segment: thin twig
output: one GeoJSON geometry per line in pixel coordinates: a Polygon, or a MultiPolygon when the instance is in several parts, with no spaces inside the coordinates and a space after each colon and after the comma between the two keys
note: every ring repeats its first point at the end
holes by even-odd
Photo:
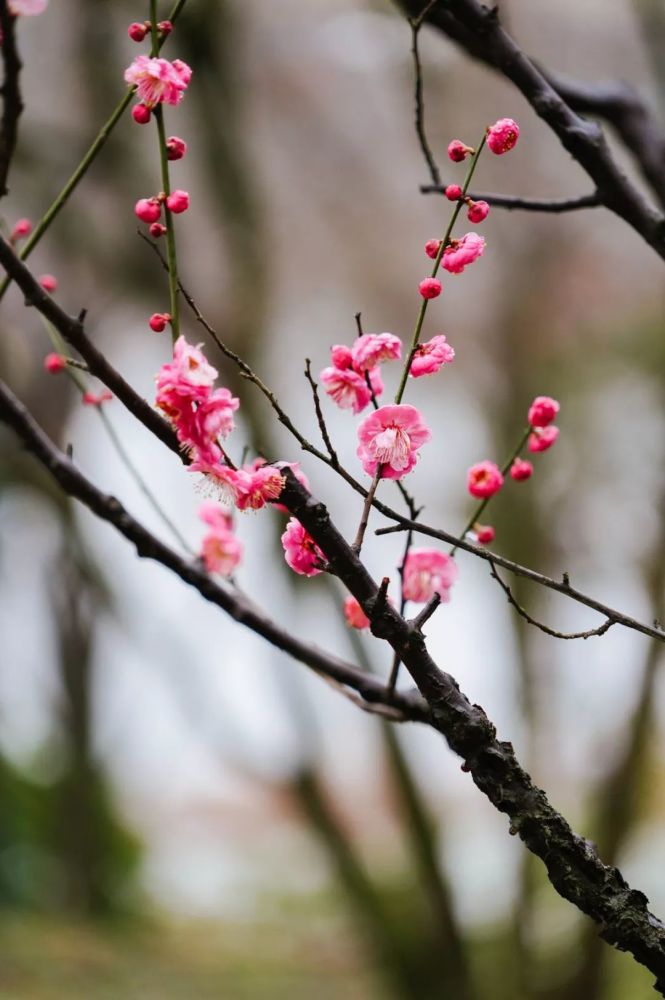
{"type": "Polygon", "coordinates": [[[360,553],[368,523],[371,509],[376,491],[381,478],[382,466],[379,464],[373,478],[363,506],[360,522],[357,531],[352,547],[357,556],[360,553]]]}
{"type": "Polygon", "coordinates": [[[311,373],[311,359],[305,358],[305,375],[310,385],[317,419],[322,438],[334,467],[339,466],[339,460],[336,452],[332,444],[323,413],[318,390],[318,386],[311,373]]]}
{"type": "Polygon", "coordinates": [[[413,618],[410,623],[414,629],[420,631],[424,625],[434,613],[441,602],[441,598],[439,593],[435,592],[428,602],[421,610],[418,615],[413,618]]]}
{"type": "Polygon", "coordinates": [[[424,18],[436,4],[439,0],[430,0],[418,17],[409,20],[412,36],[411,50],[414,66],[415,88],[415,127],[421,149],[426,162],[434,185],[441,185],[441,174],[428,142],[425,129],[424,118],[423,76],[419,50],[418,37],[424,18]]]}
{"type": "MultiPolygon", "coordinates": [[[[597,192],[576,197],[557,199],[538,199],[482,192],[469,192],[468,196],[475,201],[482,200],[495,207],[510,210],[519,210],[548,213],[560,213],[596,207],[600,207],[602,202],[597,192]]],[[[420,186],[420,192],[424,194],[439,194],[445,191],[446,186],[440,183],[420,186]]]]}
{"type": "Polygon", "coordinates": [[[509,603],[525,621],[551,637],[567,640],[580,639],[587,639],[591,637],[604,635],[618,621],[614,618],[610,617],[599,627],[575,633],[565,633],[555,630],[533,618],[516,600],[510,588],[501,577],[497,571],[494,563],[490,558],[490,574],[497,581],[504,592],[509,603]]]}

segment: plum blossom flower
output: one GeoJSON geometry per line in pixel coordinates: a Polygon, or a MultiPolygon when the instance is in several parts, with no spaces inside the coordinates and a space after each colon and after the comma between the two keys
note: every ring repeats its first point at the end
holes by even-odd
{"type": "Polygon", "coordinates": [[[412,548],[409,553],[404,564],[403,592],[406,599],[419,603],[426,603],[438,592],[442,602],[448,602],[450,598],[450,589],[458,578],[458,566],[451,556],[434,549],[422,548],[412,548]]]}
{"type": "Polygon", "coordinates": [[[528,440],[528,450],[533,453],[541,452],[549,449],[557,440],[559,433],[559,428],[553,425],[540,428],[536,427],[528,440]]]}
{"type": "Polygon", "coordinates": [[[425,245],[424,249],[427,256],[431,259],[436,259],[438,253],[441,246],[441,240],[435,239],[430,239],[425,245]]]}
{"type": "Polygon", "coordinates": [[[358,337],[351,348],[352,363],[355,371],[362,372],[372,369],[382,361],[391,360],[399,360],[401,356],[401,340],[396,336],[390,333],[383,333],[379,334],[365,334],[358,337]]]}
{"type": "Polygon", "coordinates": [[[166,201],[167,208],[173,213],[178,214],[185,212],[189,207],[190,201],[188,191],[177,189],[167,196],[166,201]]]}
{"type": "Polygon", "coordinates": [[[251,466],[236,470],[230,478],[234,488],[236,505],[240,511],[261,509],[269,502],[278,498],[282,491],[285,484],[285,479],[282,473],[272,465],[265,464],[263,459],[259,459],[260,466],[255,463],[251,466]]]}
{"type": "Polygon", "coordinates": [[[349,627],[361,630],[369,628],[370,622],[355,597],[350,595],[344,600],[343,610],[346,621],[349,627]]]}
{"type": "Polygon", "coordinates": [[[503,118],[494,123],[487,131],[487,145],[492,152],[498,155],[504,154],[512,149],[515,145],[519,137],[520,131],[519,127],[515,121],[509,118],[503,118]]]}
{"type": "Polygon", "coordinates": [[[467,217],[470,222],[476,224],[481,223],[488,216],[490,209],[489,205],[485,200],[474,201],[470,201],[468,206],[467,217]]]}
{"type": "Polygon", "coordinates": [[[324,387],[326,392],[341,409],[351,409],[354,414],[358,414],[367,406],[371,399],[371,392],[364,377],[350,368],[340,369],[330,365],[320,372],[320,380],[324,387]]]}
{"type": "Polygon", "coordinates": [[[323,553],[297,519],[291,517],[281,538],[286,562],[296,573],[310,577],[320,574],[322,570],[322,566],[326,561],[323,553]]]}
{"type": "Polygon", "coordinates": [[[484,545],[489,544],[495,539],[495,530],[493,526],[487,525],[475,524],[473,533],[477,542],[484,545]]]}
{"type": "MultiPolygon", "coordinates": [[[[275,464],[277,468],[282,469],[288,468],[299,483],[305,487],[309,492],[310,486],[308,478],[300,467],[299,462],[279,462],[275,464]]],[[[274,509],[284,513],[289,513],[288,509],[283,504],[277,503],[273,503],[274,509]]],[[[255,460],[258,461],[266,461],[264,460],[255,460]]]]}
{"type": "Polygon", "coordinates": [[[174,343],[172,363],[163,364],[157,377],[158,396],[160,391],[164,391],[203,402],[206,398],[218,374],[217,370],[209,364],[201,349],[201,345],[191,346],[182,334],[174,343]]]}
{"type": "Polygon", "coordinates": [[[483,254],[486,244],[485,238],[475,233],[467,233],[458,240],[453,240],[444,252],[441,262],[443,268],[451,273],[458,274],[462,273],[466,266],[474,262],[483,254]]]}
{"type": "Polygon", "coordinates": [[[232,521],[230,515],[226,512],[214,501],[206,501],[199,508],[199,516],[210,528],[202,540],[200,554],[208,573],[218,573],[223,576],[229,577],[240,561],[243,549],[242,544],[232,531],[232,521]]]}
{"type": "Polygon", "coordinates": [[[11,14],[15,16],[35,16],[44,12],[48,4],[48,0],[8,0],[8,9],[11,14]]]}
{"type": "Polygon", "coordinates": [[[414,378],[437,373],[443,365],[452,362],[455,356],[455,350],[447,343],[445,335],[436,335],[429,341],[418,345],[414,354],[410,367],[409,374],[414,378]]]}
{"type": "Polygon", "coordinates": [[[510,471],[511,478],[515,481],[524,481],[529,479],[533,473],[533,466],[531,462],[517,457],[513,462],[510,471]]]}
{"type": "Polygon", "coordinates": [[[552,423],[560,409],[560,405],[558,401],[548,396],[538,396],[534,400],[529,409],[528,414],[528,422],[533,427],[544,427],[552,423]]]}
{"type": "Polygon", "coordinates": [[[485,460],[472,466],[467,472],[467,487],[470,494],[478,498],[487,498],[492,496],[502,488],[504,480],[503,476],[497,465],[493,462],[485,460]]]}
{"type": "Polygon", "coordinates": [[[446,198],[451,201],[455,201],[459,200],[462,195],[462,189],[459,185],[453,184],[446,187],[444,193],[446,198]]]}
{"type": "Polygon", "coordinates": [[[165,103],[176,106],[181,100],[191,77],[191,69],[183,62],[179,60],[170,61],[160,57],[152,57],[139,54],[125,71],[124,78],[126,82],[136,87],[136,92],[140,102],[150,109],[160,103],[165,103]]]}
{"type": "Polygon", "coordinates": [[[358,428],[359,445],[357,453],[367,474],[373,477],[380,466],[382,478],[400,479],[413,469],[418,459],[418,449],[431,439],[431,433],[425,424],[420,413],[414,406],[407,404],[392,404],[381,407],[365,418],[358,428]]]}
{"type": "Polygon", "coordinates": [[[447,150],[449,158],[454,162],[461,162],[469,155],[474,153],[473,148],[456,139],[450,142],[447,150]]]}
{"type": "Polygon", "coordinates": [[[432,299],[437,297],[441,294],[442,286],[440,280],[432,277],[428,277],[420,282],[419,287],[419,292],[424,299],[432,299]]]}
{"type": "Polygon", "coordinates": [[[136,203],[134,210],[135,214],[141,221],[153,224],[158,221],[161,215],[162,208],[160,199],[156,197],[139,199],[136,203]]]}

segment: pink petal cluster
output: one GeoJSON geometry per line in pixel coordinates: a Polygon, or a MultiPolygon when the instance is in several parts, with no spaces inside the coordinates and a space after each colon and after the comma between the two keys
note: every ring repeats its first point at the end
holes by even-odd
{"type": "Polygon", "coordinates": [[[458,274],[462,273],[466,267],[474,262],[483,254],[486,244],[483,237],[475,233],[467,233],[458,240],[453,240],[444,252],[441,262],[442,267],[451,273],[458,274]]]}
{"type": "Polygon", "coordinates": [[[478,498],[487,498],[492,496],[502,488],[504,480],[503,476],[497,465],[493,462],[486,460],[472,466],[467,472],[467,487],[470,494],[478,498]]]}
{"type": "Polygon", "coordinates": [[[557,439],[559,434],[559,428],[553,425],[541,428],[534,428],[533,433],[529,436],[528,443],[528,450],[532,453],[536,453],[548,450],[549,448],[553,446],[557,439]]]}
{"type": "Polygon", "coordinates": [[[444,193],[446,198],[451,201],[455,201],[459,200],[462,195],[462,188],[458,185],[454,184],[446,186],[444,193]]]}
{"type": "Polygon", "coordinates": [[[286,562],[296,573],[310,577],[317,575],[322,572],[322,566],[326,561],[325,556],[297,519],[292,517],[289,521],[281,539],[284,550],[286,562]]]}
{"type": "Polygon", "coordinates": [[[201,544],[200,556],[206,568],[209,573],[217,573],[227,577],[231,575],[241,559],[243,549],[242,544],[232,531],[232,518],[215,501],[205,501],[199,508],[199,517],[209,526],[209,530],[204,537],[201,544]]]}
{"type": "Polygon", "coordinates": [[[433,299],[437,297],[441,294],[442,286],[439,279],[433,277],[429,277],[419,282],[419,291],[421,296],[425,299],[433,299]]]}
{"type": "Polygon", "coordinates": [[[366,473],[372,477],[380,467],[382,478],[400,479],[413,469],[418,459],[418,449],[431,439],[431,433],[425,424],[420,413],[414,406],[407,404],[392,404],[381,407],[365,418],[358,428],[359,445],[357,452],[366,473]]]}
{"type": "Polygon", "coordinates": [[[136,92],[140,101],[149,109],[160,103],[176,105],[180,102],[189,83],[192,71],[188,65],[180,60],[170,61],[160,57],[152,57],[139,54],[125,71],[124,78],[127,83],[136,87],[136,92]]]}
{"type": "Polygon", "coordinates": [[[454,162],[461,162],[469,155],[473,154],[474,152],[473,148],[456,139],[450,142],[447,150],[449,158],[454,162]]]}
{"type": "Polygon", "coordinates": [[[429,341],[418,345],[414,354],[410,367],[409,374],[414,378],[434,374],[439,371],[442,366],[453,361],[456,352],[447,342],[445,335],[436,335],[429,341]]]}
{"type": "Polygon", "coordinates": [[[410,550],[404,565],[403,592],[405,599],[420,603],[426,603],[438,592],[442,602],[448,602],[450,598],[450,589],[458,578],[458,568],[454,559],[449,555],[433,549],[415,548],[410,550]]]}
{"type": "Polygon", "coordinates": [[[377,397],[383,393],[383,384],[378,366],[383,361],[401,359],[401,340],[390,332],[380,334],[364,334],[358,337],[350,348],[345,345],[335,345],[331,350],[331,365],[323,369],[320,374],[320,380],[327,394],[343,409],[351,409],[354,414],[360,413],[370,403],[372,396],[377,397]]]}
{"type": "Polygon", "coordinates": [[[48,4],[48,0],[8,0],[8,9],[11,14],[15,16],[35,16],[44,12],[48,4]]]}
{"type": "Polygon", "coordinates": [[[179,442],[188,449],[197,467],[194,471],[203,471],[199,466],[216,466],[223,456],[218,443],[219,436],[227,436],[234,427],[233,415],[240,403],[227,388],[212,388],[218,372],[210,365],[200,349],[187,343],[184,336],[180,336],[174,345],[172,362],[162,366],[156,378],[157,387],[156,404],[174,424],[179,442]]]}
{"type": "Polygon", "coordinates": [[[369,628],[370,622],[368,618],[365,614],[356,598],[350,595],[344,600],[343,610],[346,621],[349,627],[361,630],[369,628]]]}
{"type": "Polygon", "coordinates": [[[509,118],[504,118],[499,120],[490,127],[487,132],[487,145],[492,152],[498,155],[503,154],[511,150],[515,145],[519,137],[520,131],[519,127],[515,121],[509,118]]]}
{"type": "Polygon", "coordinates": [[[529,479],[533,473],[533,466],[531,462],[517,457],[513,462],[510,471],[511,478],[515,481],[524,481],[529,479]]]}
{"type": "Polygon", "coordinates": [[[470,222],[476,224],[481,223],[488,216],[490,209],[489,205],[485,200],[473,201],[469,200],[468,206],[467,217],[470,222]]]}
{"type": "Polygon", "coordinates": [[[556,417],[560,409],[560,403],[551,397],[545,396],[538,396],[534,400],[529,409],[528,414],[528,422],[533,427],[544,427],[550,424],[556,417]]]}

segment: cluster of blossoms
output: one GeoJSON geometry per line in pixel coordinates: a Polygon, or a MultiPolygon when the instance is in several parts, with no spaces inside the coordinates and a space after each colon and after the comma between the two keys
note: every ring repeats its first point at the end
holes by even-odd
{"type": "MultiPolygon", "coordinates": [[[[503,471],[494,462],[486,460],[472,466],[467,472],[467,488],[470,495],[485,501],[498,492],[504,484],[504,472],[509,471],[510,477],[518,483],[530,479],[534,471],[532,463],[516,454],[508,468],[503,471]]],[[[560,403],[551,397],[545,396],[537,396],[528,410],[528,427],[523,439],[529,451],[534,454],[548,450],[557,440],[560,431],[553,423],[560,409],[560,403]]],[[[494,529],[490,526],[475,524],[472,532],[474,539],[482,544],[486,544],[494,540],[495,534],[494,529]]]]}
{"type": "Polygon", "coordinates": [[[230,576],[239,563],[242,557],[243,547],[241,542],[234,533],[231,515],[225,511],[216,502],[208,500],[200,506],[198,513],[201,520],[208,526],[208,530],[203,539],[201,545],[200,557],[209,573],[217,573],[226,577],[230,576]]]}

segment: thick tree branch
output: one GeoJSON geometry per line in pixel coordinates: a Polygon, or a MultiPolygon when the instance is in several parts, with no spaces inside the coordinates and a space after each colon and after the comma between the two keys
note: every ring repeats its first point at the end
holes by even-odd
{"type": "Polygon", "coordinates": [[[16,44],[15,29],[17,18],[9,12],[7,0],[0,0],[0,29],[2,33],[1,49],[4,77],[0,92],[3,102],[3,108],[0,132],[0,198],[8,193],[7,182],[10,167],[16,145],[18,132],[18,123],[23,107],[19,84],[19,77],[22,66],[16,44]]]}
{"type": "MultiPolygon", "coordinates": [[[[553,130],[564,147],[592,179],[601,203],[621,217],[630,225],[665,259],[665,217],[652,207],[616,164],[600,126],[582,117],[573,110],[543,72],[526,56],[500,23],[496,7],[488,8],[478,0],[447,0],[428,11],[424,20],[441,30],[460,45],[471,55],[500,72],[518,88],[536,112],[553,130]]],[[[422,0],[397,0],[409,17],[418,16],[422,7],[422,0]]]]}
{"type": "Polygon", "coordinates": [[[336,682],[358,692],[369,705],[387,705],[405,720],[428,721],[429,714],[426,706],[419,696],[407,693],[392,701],[386,698],[384,685],[377,679],[360,671],[337,657],[301,640],[269,619],[244,595],[227,591],[213,580],[196,561],[189,561],[166,545],[131,516],[117,499],[98,490],[63,453],[57,449],[6,385],[0,381],[0,421],[11,427],[29,450],[44,466],[67,494],[77,499],[101,519],[110,523],[134,545],[139,556],[159,562],[196,590],[207,600],[223,609],[227,614],[294,658],[336,682]]]}
{"type": "Polygon", "coordinates": [[[657,976],[656,989],[665,997],[665,926],[649,912],[644,894],[630,888],[617,868],[603,864],[591,843],[573,832],[565,819],[557,812],[519,764],[510,743],[497,741],[495,728],[480,706],[470,704],[452,676],[441,671],[430,657],[422,633],[400,615],[388,602],[381,602],[380,614],[375,613],[379,589],[351,548],[332,523],[324,505],[316,501],[290,474],[280,500],[295,515],[326,555],[330,569],[354,595],[370,619],[373,634],[387,641],[403,662],[432,710],[432,725],[443,734],[452,750],[459,755],[479,788],[498,810],[509,815],[511,832],[519,835],[527,847],[545,863],[549,879],[559,893],[598,923],[604,940],[631,954],[657,976]]]}

